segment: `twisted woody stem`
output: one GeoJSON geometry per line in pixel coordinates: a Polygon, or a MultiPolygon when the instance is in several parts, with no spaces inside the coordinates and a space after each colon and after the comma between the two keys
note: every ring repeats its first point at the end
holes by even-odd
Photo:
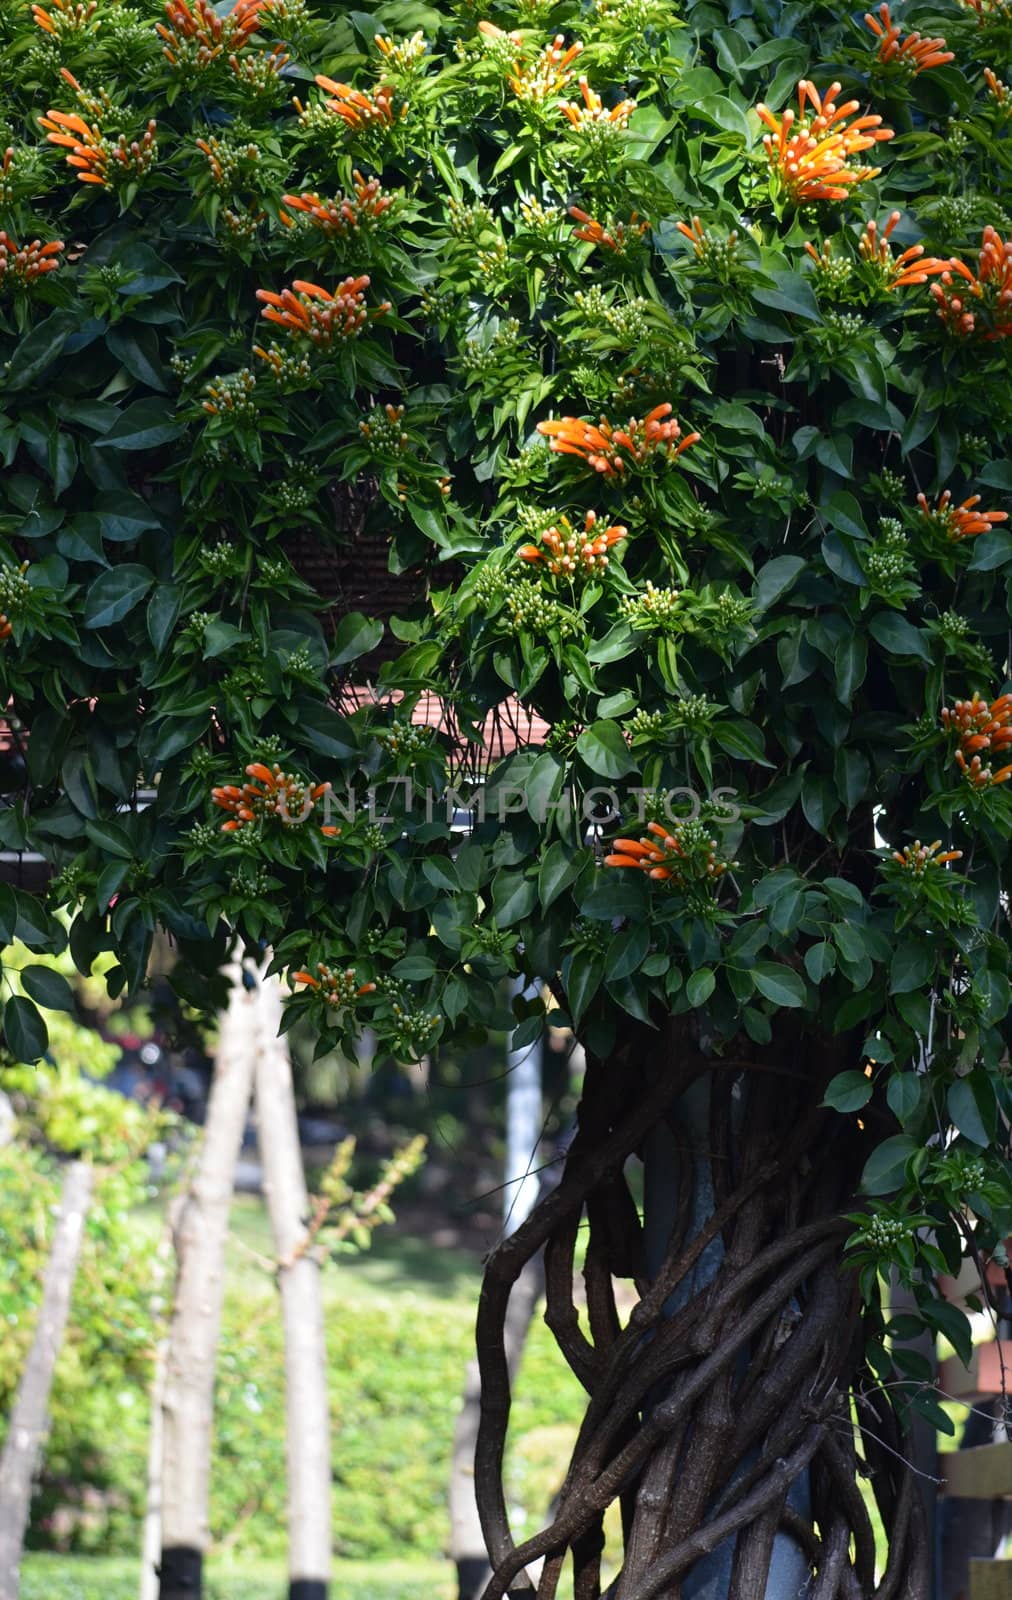
{"type": "Polygon", "coordinates": [[[867,1152],[861,1127],[819,1108],[826,1080],[847,1060],[849,1040],[806,1040],[784,1028],[770,1047],[723,1069],[694,1043],[690,1019],[678,1018],[659,1033],[636,1025],[608,1062],[589,1060],[579,1122],[561,1184],[488,1260],[476,1327],[483,1407],[475,1464],[476,1495],[493,1571],[482,1600],[533,1593],[532,1570],[541,1563],[537,1600],[553,1600],[566,1560],[572,1560],[576,1600],[602,1597],[605,1511],[617,1501],[622,1509],[625,1556],[604,1593],[611,1600],[676,1600],[682,1581],[705,1566],[729,1600],[772,1594],[776,1571],[806,1572],[814,1600],[921,1600],[927,1593],[918,1500],[892,1403],[862,1365],[862,1322],[855,1282],[842,1263],[847,1211],[867,1152]],[[510,1290],[526,1263],[545,1248],[547,1320],[564,1357],[589,1394],[586,1410],[551,1522],[519,1546],[510,1532],[502,1475],[511,1399],[503,1335],[510,1290]],[[657,1127],[666,1127],[678,1163],[667,1242],[647,1279],[643,1233],[625,1168],[657,1127]],[[710,1215],[701,1223],[691,1190],[683,1097],[700,1079],[707,1087],[710,1215]],[[876,1586],[874,1537],[858,1474],[867,1475],[890,1543],[886,1568],[876,1586]],[[614,1294],[615,1278],[633,1279],[640,1297],[622,1326],[614,1294]],[[576,1242],[588,1239],[579,1293],[576,1242]]]}

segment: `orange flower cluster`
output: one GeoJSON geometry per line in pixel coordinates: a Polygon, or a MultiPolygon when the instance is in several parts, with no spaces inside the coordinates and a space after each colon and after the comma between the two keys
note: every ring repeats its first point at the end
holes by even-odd
{"type": "MultiPolygon", "coordinates": [[[[40,4],[33,4],[31,8],[33,19],[39,28],[51,35],[57,35],[68,32],[81,32],[88,28],[97,10],[97,0],[81,0],[81,4],[69,0],[48,0],[52,10],[47,10],[40,4]]],[[[98,18],[90,31],[94,32],[101,25],[98,18]]]]}
{"type": "MultiPolygon", "coordinates": [[[[632,868],[646,872],[650,878],[659,881],[673,881],[678,885],[685,883],[685,870],[689,853],[676,835],[681,829],[672,834],[661,823],[651,822],[646,825],[651,838],[614,840],[613,853],[605,857],[604,864],[609,867],[632,868]]],[[[725,874],[733,863],[718,860],[716,853],[718,841],[709,838],[701,876],[714,880],[725,874]]]]}
{"type": "Polygon", "coordinates": [[[38,238],[27,245],[19,246],[13,238],[4,231],[0,230],[0,286],[16,283],[27,285],[57,268],[59,264],[58,256],[65,249],[63,241],[53,241],[43,245],[38,238]]]}
{"type": "Polygon", "coordinates": [[[590,88],[587,79],[581,75],[578,81],[583,101],[583,106],[570,102],[561,102],[560,109],[575,129],[579,131],[591,125],[605,124],[624,129],[636,108],[636,100],[626,99],[607,111],[600,96],[590,88]]]}
{"type": "MultiPolygon", "coordinates": [[[[326,782],[310,786],[275,765],[272,769],[261,763],[253,762],[245,768],[249,781],[241,786],[227,785],[212,789],[211,797],[215,805],[231,814],[229,820],[222,824],[222,832],[237,832],[245,826],[277,817],[287,827],[300,825],[309,817],[317,801],[330,791],[330,784],[326,782]]],[[[331,824],[320,827],[321,835],[335,837],[341,830],[331,824]]]]}
{"type": "Polygon", "coordinates": [[[615,525],[599,530],[597,513],[592,510],[586,512],[584,530],[576,535],[567,517],[560,518],[561,527],[551,527],[539,536],[546,550],[540,550],[536,545],[526,544],[519,549],[517,557],[527,563],[545,563],[552,574],[570,577],[581,571],[589,575],[606,568],[609,563],[608,551],[628,535],[627,527],[615,525]]]}
{"type": "Polygon", "coordinates": [[[375,991],[377,986],[373,981],[359,985],[353,967],[338,973],[322,962],[316,964],[317,977],[303,969],[292,973],[292,982],[317,990],[326,1004],[335,1008],[343,1007],[360,997],[375,991]]]}
{"type": "MultiPolygon", "coordinates": [[[[924,246],[920,244],[912,245],[894,259],[889,239],[901,217],[899,210],[891,213],[880,235],[875,219],[867,220],[859,244],[861,258],[870,264],[877,264],[882,270],[886,287],[890,290],[926,282],[929,277],[947,271],[950,264],[946,258],[924,257],[924,246]]],[[[811,245],[806,243],[806,249],[818,265],[819,259],[811,245]]]]}
{"type": "Polygon", "coordinates": [[[658,454],[667,459],[675,459],[699,440],[700,435],[694,431],[676,444],[681,434],[681,426],[671,415],[672,403],[666,402],[657,406],[643,419],[631,418],[624,428],[616,428],[603,416],[598,425],[570,417],[538,424],[538,431],[548,438],[552,451],[579,456],[595,471],[609,478],[621,477],[630,463],[641,464],[650,456],[658,454]]]}
{"type": "MultiPolygon", "coordinates": [[[[395,90],[392,85],[379,85],[371,95],[355,89],[345,83],[335,81],[323,75],[316,75],[315,83],[333,97],[324,102],[328,110],[340,117],[351,130],[359,132],[377,125],[382,127],[394,125],[395,117],[392,103],[395,90]]],[[[401,120],[407,115],[408,106],[405,102],[400,111],[401,120]]]]}
{"type": "Polygon", "coordinates": [[[796,114],[789,107],[778,119],[763,102],[754,107],[760,119],[771,131],[763,140],[769,164],[793,202],[801,204],[817,200],[845,200],[851,186],[876,176],[881,169],[847,166],[850,157],[894,137],[894,130],[882,126],[882,118],[877,115],[853,116],[860,108],[856,99],[837,107],[836,98],[843,86],[833,82],[823,98],[808,79],[798,82],[800,118],[795,131],[796,114]],[[810,102],[815,112],[810,119],[805,113],[810,102]]]}
{"type": "Polygon", "coordinates": [[[963,852],[951,850],[937,854],[941,849],[942,840],[936,840],[927,845],[922,845],[918,838],[913,845],[905,847],[902,852],[892,851],[892,859],[915,877],[923,877],[929,867],[942,865],[962,858],[963,852]]]}
{"type": "Polygon", "coordinates": [[[935,506],[931,507],[924,493],[918,494],[917,499],[922,515],[954,542],[990,531],[993,525],[1008,520],[1008,513],[1000,511],[980,512],[975,510],[981,499],[980,495],[971,496],[957,506],[952,505],[951,491],[946,490],[941,493],[935,506]]]}
{"type": "Polygon", "coordinates": [[[892,22],[888,2],[878,7],[878,16],[870,12],[865,14],[865,23],[879,39],[877,58],[883,64],[893,64],[903,67],[915,75],[953,60],[955,54],[947,49],[944,37],[924,38],[916,31],[902,39],[900,26],[892,22]]]}
{"type": "Polygon", "coordinates": [[[574,229],[574,237],[620,254],[632,243],[640,239],[650,228],[650,221],[639,219],[637,211],[632,212],[628,226],[619,221],[612,224],[611,228],[606,228],[581,209],[570,205],[569,214],[581,225],[574,229]]]}
{"type": "Polygon", "coordinates": [[[1006,83],[998,78],[995,72],[987,66],[984,70],[984,77],[990,94],[999,106],[1006,106],[1012,110],[1012,91],[1006,83]]]}
{"type": "Polygon", "coordinates": [[[970,337],[979,331],[983,339],[991,341],[1012,336],[1012,238],[1005,242],[995,228],[989,225],[984,229],[976,274],[960,260],[953,258],[948,263],[950,270],[941,276],[941,283],[931,285],[930,291],[936,302],[937,314],[949,331],[961,337],[970,337]],[[952,277],[953,273],[964,280],[969,289],[957,288],[952,277]],[[978,303],[972,310],[966,303],[967,293],[978,303]],[[977,311],[984,313],[982,330],[977,327],[977,311]]]}
{"type": "Polygon", "coordinates": [[[163,54],[173,67],[187,60],[201,68],[208,67],[225,49],[234,50],[241,48],[260,27],[263,0],[240,0],[226,17],[219,17],[208,0],[166,0],[165,9],[168,24],[156,23],[156,31],[163,40],[163,54]]]}
{"type": "Polygon", "coordinates": [[[115,144],[105,138],[97,124],[89,125],[77,114],[50,110],[47,115],[38,118],[40,125],[47,130],[47,141],[68,148],[67,163],[76,169],[80,182],[110,187],[116,177],[140,176],[151,166],[157,152],[155,138],[156,122],[151,119],[141,139],[128,142],[125,135],[121,135],[115,144]]]}
{"type": "Polygon", "coordinates": [[[273,88],[275,80],[279,79],[284,68],[291,58],[283,44],[276,43],[268,49],[242,58],[232,52],[228,58],[229,68],[235,78],[255,93],[263,93],[273,88]]]}
{"type": "MultiPolygon", "coordinates": [[[[306,217],[311,223],[329,237],[342,237],[375,223],[392,205],[392,196],[383,193],[380,181],[376,177],[366,180],[357,168],[353,171],[354,195],[324,202],[315,192],[306,191],[300,195],[286,194],[282,197],[284,205],[306,217]]],[[[282,209],[279,214],[281,222],[288,227],[294,226],[294,220],[282,209]]]]}
{"type": "Polygon", "coordinates": [[[996,772],[981,763],[981,752],[1012,753],[1012,694],[1007,694],[990,703],[975,693],[971,701],[956,701],[954,708],[942,707],[941,718],[944,730],[959,734],[959,747],[955,754],[955,762],[975,788],[991,787],[1008,781],[1012,776],[1012,765],[1006,765],[996,772]]]}
{"type": "Polygon", "coordinates": [[[390,310],[390,302],[383,302],[370,312],[365,303],[364,292],[370,282],[368,274],[357,277],[347,276],[332,293],[315,284],[295,279],[291,287],[278,294],[262,289],[256,291],[256,297],[266,304],[261,316],[298,337],[305,337],[322,347],[358,336],[370,318],[375,319],[390,310]]]}
{"type": "MultiPolygon", "coordinates": [[[[561,93],[573,77],[572,64],[583,50],[583,44],[577,41],[566,48],[563,34],[558,34],[543,50],[535,62],[531,63],[518,59],[514,62],[512,72],[507,74],[507,80],[517,97],[524,100],[539,103],[561,93]]],[[[490,23],[484,22],[478,28],[489,40],[505,40],[520,45],[520,35],[507,35],[490,23]]]]}

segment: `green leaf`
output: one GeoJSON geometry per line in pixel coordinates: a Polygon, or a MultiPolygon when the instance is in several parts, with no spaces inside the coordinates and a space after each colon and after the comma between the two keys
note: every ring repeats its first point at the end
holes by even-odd
{"type": "Polygon", "coordinates": [[[974,540],[970,567],[970,571],[988,571],[997,569],[1012,561],[1012,535],[1003,529],[976,536],[974,540]]]}
{"type": "Polygon", "coordinates": [[[650,929],[644,922],[615,935],[610,942],[607,954],[608,982],[624,979],[639,971],[647,955],[650,941],[650,929]]]}
{"type": "Polygon", "coordinates": [[[846,490],[836,490],[826,497],[821,510],[831,525],[840,532],[850,537],[863,541],[868,540],[869,536],[858,501],[846,490]]]}
{"type": "Polygon", "coordinates": [[[838,646],[835,662],[835,683],[837,699],[845,706],[850,705],[866,674],[868,649],[866,636],[862,633],[852,632],[844,637],[838,646]]]}
{"type": "Polygon", "coordinates": [[[384,630],[382,622],[353,611],[342,618],[335,632],[330,663],[332,667],[342,666],[373,650],[381,640],[384,630]]]}
{"type": "Polygon", "coordinates": [[[442,856],[426,856],[422,862],[422,873],[435,888],[455,894],[459,886],[453,862],[442,856]]]}
{"type": "Polygon", "coordinates": [[[910,1070],[893,1072],[890,1078],[886,1092],[887,1103],[901,1125],[905,1127],[915,1115],[921,1105],[924,1078],[910,1070]]]}
{"type": "Polygon", "coordinates": [[[813,322],[822,322],[822,315],[809,280],[799,274],[782,272],[769,274],[776,286],[771,289],[759,287],[753,291],[754,300],[761,305],[795,314],[813,322]]]}
{"type": "Polygon", "coordinates": [[[985,1148],[990,1145],[992,1136],[983,1116],[974,1085],[969,1078],[957,1079],[949,1088],[947,1096],[947,1108],[953,1123],[960,1133],[973,1143],[985,1148]]]}
{"type": "Polygon", "coordinates": [[[499,927],[507,927],[531,914],[537,902],[537,886],[534,880],[526,877],[521,872],[502,872],[497,874],[492,883],[492,898],[495,921],[499,927]]]}
{"type": "Polygon", "coordinates": [[[599,954],[584,950],[575,952],[563,965],[563,979],[573,1025],[578,1025],[603,980],[605,969],[604,958],[599,954]]]}
{"type": "Polygon", "coordinates": [[[577,740],[577,752],[594,773],[607,778],[616,779],[635,771],[637,765],[629,750],[618,724],[606,718],[584,730],[577,740]]]}
{"type": "Polygon", "coordinates": [[[704,967],[693,971],[686,983],[686,994],[691,1008],[698,1008],[703,1006],[713,993],[716,986],[716,980],[715,975],[711,969],[704,967]]]}
{"type": "Polygon", "coordinates": [[[776,766],[767,757],[762,731],[753,723],[743,719],[731,722],[717,722],[713,728],[713,741],[729,754],[768,768],[776,766]]]}
{"type": "Polygon", "coordinates": [[[836,951],[828,941],[821,941],[812,945],[805,953],[804,962],[807,973],[812,982],[819,984],[836,969],[836,951]]]}
{"type": "Polygon", "coordinates": [[[7,1001],[3,1010],[3,1027],[7,1046],[17,1062],[30,1063],[40,1059],[46,1052],[49,1042],[48,1029],[36,1006],[27,998],[16,996],[7,1001]]]}
{"type": "Polygon", "coordinates": [[[80,326],[77,314],[58,309],[41,321],[22,339],[10,356],[3,379],[2,387],[7,391],[16,391],[27,387],[57,359],[71,333],[80,326]]]}
{"type": "Polygon", "coordinates": [[[146,595],[155,581],[153,573],[145,567],[135,563],[124,563],[103,571],[92,581],[86,596],[84,610],[85,627],[94,629],[107,627],[122,620],[146,595]]]}
{"type": "Polygon", "coordinates": [[[726,132],[734,133],[746,143],[751,141],[751,132],[744,112],[731,100],[725,96],[714,94],[705,96],[691,102],[690,115],[704,117],[726,132]]]}
{"type": "Polygon", "coordinates": [[[317,702],[305,702],[288,708],[288,720],[309,748],[320,755],[343,761],[354,755],[356,747],[354,730],[347,719],[317,702]]]}
{"type": "Polygon", "coordinates": [[[930,982],[935,972],[937,960],[937,950],[929,943],[905,939],[895,951],[890,968],[890,994],[901,994],[922,988],[930,982]]]}
{"type": "Polygon", "coordinates": [[[869,1195],[883,1195],[896,1189],[902,1184],[906,1163],[919,1147],[909,1135],[902,1134],[888,1138],[872,1152],[865,1166],[861,1181],[861,1188],[869,1195]]]}
{"type": "Polygon", "coordinates": [[[99,874],[95,892],[98,912],[103,915],[108,909],[110,903],[126,880],[129,870],[129,861],[115,860],[108,863],[99,874]]]}
{"type": "Polygon", "coordinates": [[[436,966],[430,958],[420,955],[410,955],[403,958],[395,964],[391,970],[394,977],[409,982],[426,982],[436,974],[436,966]]]}
{"type": "Polygon", "coordinates": [[[159,654],[164,650],[180,616],[182,601],[182,592],[178,586],[171,584],[160,584],[148,600],[147,615],[147,625],[148,633],[155,651],[159,654]]]}
{"type": "Polygon", "coordinates": [[[53,968],[40,964],[32,964],[20,970],[20,981],[27,995],[41,1006],[51,1010],[75,1011],[74,994],[66,978],[53,968]]]}
{"type": "Polygon", "coordinates": [[[915,657],[930,665],[932,659],[931,652],[927,647],[923,633],[898,613],[891,611],[879,613],[869,623],[870,633],[880,645],[890,653],[902,657],[915,657]]]}
{"type": "Polygon", "coordinates": [[[88,821],[85,825],[85,830],[89,838],[99,849],[108,854],[124,860],[131,860],[134,854],[134,849],[129,836],[124,828],[116,824],[98,821],[88,821]]]}
{"type": "Polygon", "coordinates": [[[121,323],[110,330],[106,337],[107,346],[110,352],[123,366],[130,375],[150,388],[165,392],[166,386],[163,368],[159,356],[159,343],[156,329],[149,325],[133,324],[128,327],[121,323]]]}
{"type": "Polygon", "coordinates": [[[829,1083],[822,1104],[843,1113],[849,1113],[861,1109],[870,1099],[873,1089],[872,1080],[859,1070],[849,1070],[836,1075],[829,1083]]]}
{"type": "Polygon", "coordinates": [[[790,589],[807,564],[801,556],[783,555],[765,564],[759,572],[754,593],[754,605],[757,612],[765,611],[790,589]]]}
{"type": "Polygon", "coordinates": [[[141,496],[128,491],[111,491],[97,495],[94,505],[95,513],[99,520],[103,538],[111,542],[122,543],[132,543],[139,539],[144,532],[161,526],[160,520],[141,496]]]}
{"type": "Polygon", "coordinates": [[[752,968],[752,976],[756,987],[763,996],[779,1007],[788,1008],[804,1007],[808,998],[804,979],[794,970],[780,963],[759,960],[752,968]]]}
{"type": "Polygon", "coordinates": [[[538,876],[538,893],[542,909],[547,910],[564,890],[574,881],[585,862],[578,857],[573,857],[561,841],[556,841],[545,852],[541,860],[538,876]]]}
{"type": "Polygon", "coordinates": [[[169,401],[150,397],[133,402],[122,411],[118,419],[104,436],[95,441],[95,449],[112,448],[121,451],[150,450],[176,439],[182,431],[182,426],[174,420],[172,407],[169,401]]]}

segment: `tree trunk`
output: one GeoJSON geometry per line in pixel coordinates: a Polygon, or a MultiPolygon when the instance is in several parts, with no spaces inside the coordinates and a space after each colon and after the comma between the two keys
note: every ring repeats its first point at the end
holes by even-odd
{"type": "Polygon", "coordinates": [[[672,1018],[664,1032],[632,1027],[609,1061],[590,1059],[578,1124],[561,1183],[488,1261],[479,1309],[478,1344],[484,1390],[475,1468],[477,1495],[494,1572],[485,1600],[529,1591],[522,1574],[539,1555],[546,1559],[537,1595],[552,1600],[567,1556],[572,1558],[575,1600],[600,1596],[604,1512],[613,1501],[621,1506],[625,1548],[620,1573],[607,1592],[615,1600],[798,1600],[926,1600],[928,1586],[921,1508],[892,1401],[866,1370],[857,1287],[842,1258],[857,1184],[874,1131],[820,1106],[828,1078],[855,1061],[860,1040],[806,1037],[782,1014],[770,1047],[741,1042],[741,1057],[711,1058],[695,1037],[693,1017],[672,1018]],[[589,1404],[552,1523],[518,1547],[510,1532],[501,1472],[511,1396],[504,1330],[511,1284],[544,1245],[549,1325],[570,1365],[589,1392],[589,1404]],[[634,1153],[648,1156],[648,1212],[660,1200],[664,1223],[645,1237],[624,1169],[634,1153]],[[873,1528],[857,1481],[859,1464],[867,1474],[889,1542],[888,1566],[877,1579],[873,1528]],[[574,1258],[586,1216],[586,1327],[574,1301],[574,1258]],[[613,1279],[632,1277],[641,1297],[623,1327],[614,1300],[613,1279]]]}
{"type": "MultiPolygon", "coordinates": [[[[162,1512],[162,1480],[164,1445],[163,1413],[168,1353],[168,1336],[159,1339],[155,1350],[150,1392],[150,1416],[144,1521],[142,1533],[142,1557],[138,1600],[158,1600],[162,1512]]],[[[156,1253],[154,1277],[154,1290],[160,1295],[164,1288],[179,1212],[184,1200],[180,1193],[172,1200],[156,1253]]]]}
{"type": "Polygon", "coordinates": [[[162,1535],[159,1600],[191,1600],[202,1592],[203,1559],[209,1540],[208,1501],[215,1361],[220,1329],[224,1289],[224,1258],[235,1172],[252,1092],[257,1008],[255,992],[245,990],[238,965],[229,968],[233,988],[221,1028],[201,1148],[191,1185],[182,1202],[174,1240],[178,1264],[173,1314],[169,1333],[163,1411],[162,1535]]]}
{"type": "MultiPolygon", "coordinates": [[[[526,1219],[535,1205],[540,1186],[538,1149],[542,1131],[542,1058],[540,1044],[507,1052],[506,1159],[504,1189],[504,1237],[510,1236],[526,1219]]],[[[476,1600],[491,1576],[475,1495],[474,1460],[480,1416],[481,1386],[477,1359],[467,1367],[463,1399],[455,1428],[450,1470],[450,1552],[456,1568],[459,1600],[476,1600]]],[[[506,1352],[510,1383],[515,1382],[527,1335],[543,1285],[543,1273],[539,1256],[526,1264],[511,1295],[505,1326],[506,1352]]]]}
{"type": "Polygon", "coordinates": [[[279,1280],[285,1331],[289,1529],[289,1600],[326,1600],[331,1566],[331,1464],[326,1355],[320,1261],[307,1226],[309,1207],[298,1130],[289,1051],[279,1032],[282,1016],[281,986],[276,978],[264,979],[261,991],[261,1028],[257,1050],[256,1085],[258,1133],[267,1199],[279,1265],[279,1280]]]}
{"type": "Polygon", "coordinates": [[[73,1162],[64,1171],[59,1209],[45,1275],[35,1335],[16,1394],[0,1464],[0,1600],[18,1600],[21,1553],[29,1519],[32,1485],[48,1423],[49,1402],[56,1364],[63,1340],[93,1186],[93,1169],[85,1162],[73,1162]]]}

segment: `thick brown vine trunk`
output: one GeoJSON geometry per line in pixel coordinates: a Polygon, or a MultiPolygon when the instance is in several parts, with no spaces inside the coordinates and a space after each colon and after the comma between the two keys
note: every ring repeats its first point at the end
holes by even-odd
{"type": "Polygon", "coordinates": [[[55,1369],[68,1320],[71,1297],[93,1185],[93,1169],[85,1162],[72,1162],[64,1171],[59,1210],[46,1269],[35,1334],[14,1402],[0,1464],[0,1600],[18,1600],[21,1552],[29,1519],[32,1484],[48,1423],[49,1403],[55,1369]]]}
{"type": "Polygon", "coordinates": [[[894,1410],[862,1365],[863,1341],[856,1284],[843,1262],[846,1220],[866,1153],[860,1123],[819,1108],[827,1079],[848,1064],[849,1040],[804,1038],[783,1018],[771,1047],[711,1059],[697,1046],[688,1017],[671,1022],[665,1036],[643,1029],[632,1033],[608,1063],[590,1060],[579,1124],[561,1184],[488,1262],[477,1323],[484,1405],[475,1466],[478,1500],[494,1570],[484,1600],[529,1591],[523,1569],[545,1557],[538,1597],[553,1597],[566,1558],[573,1560],[575,1600],[595,1600],[602,1592],[603,1517],[613,1501],[622,1507],[624,1559],[607,1592],[617,1600],[787,1600],[805,1592],[817,1600],[926,1600],[926,1551],[918,1499],[894,1410]],[[503,1328],[510,1286],[540,1247],[545,1246],[548,1319],[565,1358],[589,1392],[587,1410],[552,1523],[518,1547],[510,1533],[502,1485],[502,1461],[510,1399],[503,1328]],[[663,1130],[675,1183],[667,1238],[647,1252],[624,1166],[663,1130]],[[867,1472],[890,1543],[886,1570],[877,1576],[872,1525],[857,1481],[858,1467],[867,1472]],[[623,1327],[614,1302],[614,1278],[633,1277],[641,1297],[623,1327]],[[705,1090],[705,1139],[693,1151],[685,1096],[705,1090]],[[584,1273],[585,1317],[577,1311],[573,1256],[582,1222],[589,1238],[584,1273]],[[699,1205],[701,1163],[705,1163],[709,1191],[705,1212],[699,1205]]]}

